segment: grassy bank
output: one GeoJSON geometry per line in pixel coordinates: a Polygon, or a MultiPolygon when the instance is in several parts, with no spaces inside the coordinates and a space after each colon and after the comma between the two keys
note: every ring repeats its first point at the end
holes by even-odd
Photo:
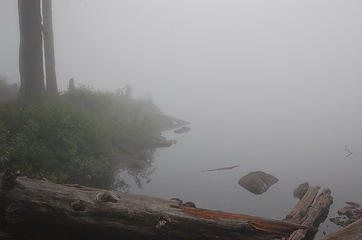
{"type": "Polygon", "coordinates": [[[81,88],[69,91],[63,95],[59,96],[34,99],[26,104],[8,104],[0,107],[0,170],[4,171],[8,166],[30,176],[43,174],[46,179],[61,183],[77,183],[91,186],[107,188],[112,186],[114,177],[125,156],[138,156],[149,152],[150,147],[159,136],[161,131],[171,127],[174,123],[174,119],[163,115],[158,108],[150,101],[132,99],[115,93],[108,93],[81,88]]]}

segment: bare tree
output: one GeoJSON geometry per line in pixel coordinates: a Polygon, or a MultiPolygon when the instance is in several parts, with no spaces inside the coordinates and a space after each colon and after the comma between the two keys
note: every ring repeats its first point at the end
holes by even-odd
{"type": "Polygon", "coordinates": [[[49,93],[53,94],[57,94],[58,92],[55,67],[54,43],[53,25],[52,20],[52,0],[42,0],[42,5],[43,27],[43,34],[45,57],[46,84],[46,88],[49,93]]]}
{"type": "Polygon", "coordinates": [[[43,60],[43,52],[41,28],[41,13],[40,0],[18,0],[19,23],[20,35],[19,62],[19,68],[21,80],[20,98],[27,98],[32,96],[41,94],[45,89],[44,83],[43,60]]]}

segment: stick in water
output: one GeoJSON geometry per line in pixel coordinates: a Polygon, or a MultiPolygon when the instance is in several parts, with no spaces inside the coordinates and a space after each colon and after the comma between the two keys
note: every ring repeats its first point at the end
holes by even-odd
{"type": "Polygon", "coordinates": [[[225,170],[229,170],[240,166],[238,165],[234,165],[234,166],[219,168],[215,169],[203,170],[200,172],[207,172],[214,171],[225,170]]]}

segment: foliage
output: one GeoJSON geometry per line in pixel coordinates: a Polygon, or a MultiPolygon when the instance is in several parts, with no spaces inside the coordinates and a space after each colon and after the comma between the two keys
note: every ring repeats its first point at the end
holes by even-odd
{"type": "Polygon", "coordinates": [[[9,84],[6,80],[5,78],[0,75],[0,103],[5,103],[11,101],[12,101],[17,97],[19,89],[18,88],[17,84],[9,84]]]}
{"type": "Polygon", "coordinates": [[[19,170],[28,175],[32,175],[42,173],[47,178],[53,181],[63,183],[76,183],[98,187],[111,187],[117,169],[122,163],[121,155],[136,155],[149,147],[152,140],[159,135],[162,127],[157,120],[161,115],[158,109],[154,105],[115,94],[89,90],[85,88],[70,90],[65,95],[34,99],[25,105],[14,104],[3,106],[0,110],[0,170],[10,167],[19,170]]]}

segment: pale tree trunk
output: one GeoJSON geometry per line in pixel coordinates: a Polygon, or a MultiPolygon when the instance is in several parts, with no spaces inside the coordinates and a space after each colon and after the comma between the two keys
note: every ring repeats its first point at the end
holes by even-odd
{"type": "Polygon", "coordinates": [[[19,23],[20,35],[19,62],[19,69],[21,80],[20,98],[27,98],[41,94],[45,88],[44,83],[43,60],[43,53],[41,29],[41,15],[40,0],[18,0],[19,23]]]}
{"type": "Polygon", "coordinates": [[[43,36],[44,42],[45,60],[46,82],[46,88],[48,93],[54,94],[58,93],[56,76],[55,65],[54,42],[53,28],[52,19],[52,0],[42,0],[42,5],[43,27],[43,36]]]}

